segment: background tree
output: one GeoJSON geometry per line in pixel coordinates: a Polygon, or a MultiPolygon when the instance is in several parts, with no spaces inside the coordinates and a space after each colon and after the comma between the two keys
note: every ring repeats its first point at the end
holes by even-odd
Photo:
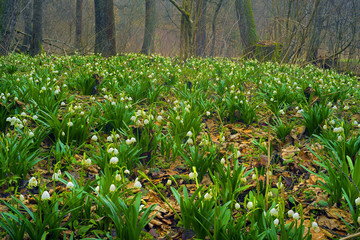
{"type": "Polygon", "coordinates": [[[75,26],[76,24],[75,37],[75,46],[77,49],[81,49],[82,47],[82,14],[83,4],[83,0],[76,0],[76,21],[75,26]]]}
{"type": "Polygon", "coordinates": [[[21,11],[24,27],[24,34],[22,43],[20,47],[20,51],[23,52],[28,52],[30,46],[32,34],[32,9],[33,7],[32,0],[27,0],[29,1],[23,1],[22,11],[21,11]]]}
{"type": "Polygon", "coordinates": [[[0,1],[0,55],[4,55],[8,54],[11,50],[11,44],[13,40],[16,23],[19,15],[19,12],[20,0],[4,0],[0,1]]]}
{"type": "Polygon", "coordinates": [[[30,52],[31,56],[34,56],[42,52],[42,43],[43,39],[42,32],[42,21],[43,9],[42,11],[43,0],[34,0],[33,5],[33,26],[31,42],[30,47],[30,52]]]}
{"type": "Polygon", "coordinates": [[[145,27],[143,44],[142,46],[141,53],[146,54],[148,55],[153,44],[155,28],[156,26],[156,5],[155,0],[145,0],[145,27]]]}
{"type": "Polygon", "coordinates": [[[116,55],[115,27],[114,13],[114,9],[113,0],[94,0],[95,14],[95,53],[100,53],[104,56],[107,57],[116,55]]]}
{"type": "Polygon", "coordinates": [[[258,37],[252,8],[251,4],[251,0],[235,0],[235,8],[237,16],[241,39],[242,45],[244,49],[245,54],[247,54],[254,50],[254,46],[259,42],[259,37],[258,37]]]}
{"type": "Polygon", "coordinates": [[[195,22],[196,27],[196,31],[195,29],[196,34],[195,45],[196,50],[195,51],[196,56],[205,57],[206,43],[206,16],[207,10],[206,6],[207,0],[197,0],[196,3],[196,13],[195,20],[197,20],[196,24],[195,22]]]}

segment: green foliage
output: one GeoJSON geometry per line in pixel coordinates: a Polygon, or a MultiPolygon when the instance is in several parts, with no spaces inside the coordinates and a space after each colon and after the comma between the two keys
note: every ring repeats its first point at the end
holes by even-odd
{"type": "Polygon", "coordinates": [[[320,127],[330,115],[332,113],[332,109],[331,109],[326,106],[322,104],[314,104],[313,106],[309,107],[308,107],[302,112],[303,120],[303,124],[305,125],[308,137],[309,136],[319,133],[320,131],[320,127]]]}

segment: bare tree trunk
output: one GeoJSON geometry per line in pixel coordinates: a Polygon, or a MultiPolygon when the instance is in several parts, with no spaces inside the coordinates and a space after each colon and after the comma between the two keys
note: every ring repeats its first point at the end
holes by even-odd
{"type": "Polygon", "coordinates": [[[0,3],[0,55],[4,55],[8,54],[11,50],[11,43],[13,39],[15,28],[19,13],[19,7],[20,3],[19,0],[1,0],[0,3]]]}
{"type": "Polygon", "coordinates": [[[240,33],[243,49],[244,47],[245,54],[247,54],[253,51],[256,44],[259,40],[256,29],[256,27],[252,10],[251,1],[252,0],[237,0],[235,1],[235,5],[236,13],[238,18],[238,22],[240,33]]]}
{"type": "Polygon", "coordinates": [[[41,53],[42,49],[42,8],[43,0],[34,0],[33,5],[33,26],[31,43],[30,48],[30,55],[33,56],[37,55],[37,54],[41,53]]]}
{"type": "Polygon", "coordinates": [[[206,6],[207,0],[197,0],[196,5],[196,16],[197,22],[195,23],[196,27],[196,38],[195,45],[196,43],[196,48],[195,52],[196,56],[204,57],[205,56],[206,42],[206,6]]]}
{"type": "Polygon", "coordinates": [[[146,54],[146,55],[150,54],[150,49],[152,48],[153,42],[154,34],[156,23],[156,9],[155,0],[145,0],[145,30],[143,43],[141,53],[146,54]]]}
{"type": "Polygon", "coordinates": [[[95,53],[100,53],[104,56],[107,57],[116,55],[115,27],[113,0],[95,0],[95,30],[96,34],[95,39],[95,53]]]}
{"type": "Polygon", "coordinates": [[[77,49],[81,49],[82,47],[82,16],[83,0],[76,0],[76,20],[75,27],[76,25],[75,36],[75,46],[77,49]]]}
{"type": "Polygon", "coordinates": [[[217,5],[215,11],[212,22],[212,36],[211,47],[210,56],[214,56],[215,47],[216,37],[216,24],[215,26],[216,22],[217,16],[221,7],[221,6],[223,2],[223,0],[220,0],[217,5]]]}
{"type": "Polygon", "coordinates": [[[24,24],[24,32],[25,34],[23,40],[21,48],[20,46],[20,51],[23,52],[28,52],[30,47],[32,32],[32,26],[31,22],[32,16],[32,0],[28,0],[27,2],[26,0],[24,7],[22,11],[22,16],[24,24]]]}

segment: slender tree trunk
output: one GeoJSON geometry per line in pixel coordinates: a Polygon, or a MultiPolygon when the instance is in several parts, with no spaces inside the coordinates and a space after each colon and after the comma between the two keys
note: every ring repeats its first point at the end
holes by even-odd
{"type": "Polygon", "coordinates": [[[115,27],[113,0],[95,0],[95,30],[96,34],[95,41],[95,53],[101,53],[105,57],[113,56],[116,55],[115,27]]]}
{"type": "Polygon", "coordinates": [[[76,0],[76,19],[75,28],[76,26],[75,35],[75,46],[77,49],[81,49],[82,47],[82,16],[83,0],[76,0]]]}
{"type": "Polygon", "coordinates": [[[238,22],[240,33],[242,45],[246,54],[247,54],[253,51],[256,44],[259,40],[256,29],[256,27],[252,10],[251,1],[252,0],[235,0],[235,7],[238,20],[238,22]]]}
{"type": "Polygon", "coordinates": [[[195,45],[196,43],[196,48],[195,52],[196,56],[205,57],[206,41],[206,6],[207,0],[197,0],[196,5],[196,18],[197,22],[195,23],[196,27],[196,38],[195,45]]]}
{"type": "Polygon", "coordinates": [[[8,54],[11,50],[11,43],[13,39],[15,28],[19,13],[19,8],[20,4],[19,0],[0,0],[0,55],[4,55],[8,54]]]}
{"type": "Polygon", "coordinates": [[[32,30],[32,26],[31,22],[32,18],[32,6],[33,8],[32,0],[28,0],[27,2],[26,0],[24,7],[22,11],[22,15],[24,26],[24,32],[25,34],[23,40],[21,48],[20,46],[20,51],[23,52],[28,52],[31,42],[32,30]]]}
{"type": "Polygon", "coordinates": [[[30,55],[33,56],[37,55],[37,54],[41,53],[42,49],[42,8],[43,0],[34,0],[33,5],[33,26],[31,43],[30,48],[30,55]]]}
{"type": "Polygon", "coordinates": [[[220,0],[217,5],[215,11],[212,22],[212,36],[211,47],[210,56],[214,56],[215,47],[216,37],[216,20],[220,9],[222,4],[223,0],[220,0]]]}
{"type": "Polygon", "coordinates": [[[148,55],[150,54],[150,51],[153,45],[154,31],[155,31],[156,23],[156,9],[155,0],[145,0],[145,28],[144,39],[142,47],[141,53],[148,55]]]}

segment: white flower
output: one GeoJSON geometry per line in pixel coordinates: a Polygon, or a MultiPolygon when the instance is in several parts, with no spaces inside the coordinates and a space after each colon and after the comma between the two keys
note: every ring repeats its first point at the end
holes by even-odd
{"type": "Polygon", "coordinates": [[[241,152],[239,150],[234,154],[234,158],[236,158],[236,159],[240,157],[241,156],[241,152]]]}
{"type": "Polygon", "coordinates": [[[108,154],[109,152],[110,154],[115,150],[113,148],[109,148],[108,150],[108,154]]]}
{"type": "Polygon", "coordinates": [[[92,162],[93,161],[89,158],[87,158],[84,163],[85,166],[90,166],[92,162]]]}
{"type": "Polygon", "coordinates": [[[294,213],[294,211],[292,210],[290,210],[287,212],[288,216],[289,217],[293,217],[294,213]]]}
{"type": "Polygon", "coordinates": [[[35,115],[33,116],[33,120],[35,120],[39,118],[37,117],[39,116],[35,115]]]}
{"type": "Polygon", "coordinates": [[[274,208],[273,207],[270,211],[270,215],[273,216],[277,217],[278,215],[278,211],[274,208]]]}
{"type": "Polygon", "coordinates": [[[235,209],[238,210],[240,209],[240,204],[238,203],[235,204],[235,209]]]}
{"type": "Polygon", "coordinates": [[[70,190],[74,188],[74,184],[72,182],[68,182],[66,186],[66,188],[70,189],[70,190]]]}
{"type": "Polygon", "coordinates": [[[73,124],[70,120],[67,124],[69,127],[73,126],[73,124]]]}
{"type": "Polygon", "coordinates": [[[172,181],[169,179],[166,184],[168,186],[172,185],[172,181]]]}
{"type": "Polygon", "coordinates": [[[133,137],[130,139],[132,143],[135,143],[136,141],[137,140],[133,137]]]}
{"type": "Polygon", "coordinates": [[[124,169],[124,174],[130,174],[130,172],[127,168],[125,171],[124,169]]]}
{"type": "Polygon", "coordinates": [[[157,118],[157,121],[161,122],[159,121],[163,120],[162,116],[160,114],[157,118]]]}
{"type": "Polygon", "coordinates": [[[323,129],[326,130],[327,129],[327,125],[323,125],[323,129]]]}
{"type": "Polygon", "coordinates": [[[355,119],[353,122],[354,127],[355,126],[359,124],[358,123],[355,119]]]}
{"type": "Polygon", "coordinates": [[[208,111],[206,113],[207,116],[210,116],[211,113],[208,111]]]}
{"type": "Polygon", "coordinates": [[[21,202],[24,202],[25,198],[24,195],[20,194],[19,199],[21,202]]]}
{"type": "Polygon", "coordinates": [[[277,226],[278,226],[279,222],[279,219],[277,217],[274,221],[274,225],[277,226]]]}
{"type": "Polygon", "coordinates": [[[355,203],[357,207],[358,206],[360,205],[360,197],[359,197],[355,199],[355,203]]]}
{"type": "Polygon", "coordinates": [[[339,128],[334,128],[333,131],[335,133],[339,133],[343,131],[343,128],[341,127],[337,127],[339,128]]]}
{"type": "Polygon", "coordinates": [[[140,189],[142,186],[142,184],[138,181],[137,180],[134,184],[134,188],[136,188],[140,189]]]}
{"type": "Polygon", "coordinates": [[[273,196],[273,192],[271,191],[268,192],[268,197],[272,198],[273,196]]]}
{"type": "Polygon", "coordinates": [[[298,213],[294,213],[293,216],[294,221],[295,220],[299,220],[300,219],[300,215],[298,213]]]}
{"type": "Polygon", "coordinates": [[[110,160],[110,164],[114,164],[114,165],[118,163],[118,161],[119,161],[117,157],[112,157],[110,160]]]}
{"type": "Polygon", "coordinates": [[[328,122],[332,125],[336,124],[335,123],[335,122],[336,121],[332,120],[328,122]]]}
{"type": "Polygon", "coordinates": [[[134,122],[136,121],[136,116],[133,116],[129,119],[134,122]]]}
{"type": "Polygon", "coordinates": [[[282,116],[283,115],[285,114],[284,110],[281,109],[279,112],[282,116]]]}
{"type": "Polygon", "coordinates": [[[282,188],[283,186],[284,185],[280,182],[278,182],[277,185],[278,188],[282,188]]]}
{"type": "Polygon", "coordinates": [[[147,119],[145,119],[144,122],[145,125],[149,124],[149,120],[147,119]]]}
{"type": "Polygon", "coordinates": [[[254,180],[258,179],[257,178],[256,174],[252,174],[252,179],[254,180]]]}
{"type": "Polygon", "coordinates": [[[311,228],[313,228],[315,232],[320,232],[320,229],[317,223],[315,222],[313,222],[311,228]]]}
{"type": "Polygon", "coordinates": [[[193,135],[191,131],[188,131],[186,135],[186,136],[191,137],[193,135]]]}
{"type": "Polygon", "coordinates": [[[349,106],[347,104],[345,107],[344,105],[344,110],[349,110],[349,106]]]}
{"type": "Polygon", "coordinates": [[[210,200],[212,198],[211,194],[207,193],[206,193],[204,197],[205,200],[210,200]]]}
{"type": "Polygon", "coordinates": [[[58,172],[53,174],[52,176],[52,180],[56,180],[54,181],[58,180],[60,175],[61,175],[61,171],[59,170],[58,172]]]}
{"type": "Polygon", "coordinates": [[[35,177],[31,177],[28,184],[30,188],[31,187],[36,187],[38,183],[35,177]]]}
{"type": "Polygon", "coordinates": [[[108,142],[112,142],[113,140],[114,139],[110,136],[108,136],[107,139],[108,142]]]}
{"type": "Polygon", "coordinates": [[[120,174],[117,174],[115,177],[116,181],[121,181],[121,179],[122,179],[120,174]]]}
{"type": "Polygon", "coordinates": [[[144,206],[142,203],[139,207],[139,212],[141,212],[144,206]]]}
{"type": "Polygon", "coordinates": [[[337,139],[338,141],[342,141],[343,139],[343,138],[340,134],[337,139]]]}
{"type": "Polygon", "coordinates": [[[249,202],[247,203],[247,207],[250,211],[254,206],[254,204],[252,202],[249,202]]]}
{"type": "Polygon", "coordinates": [[[119,153],[117,149],[116,148],[113,150],[113,154],[116,155],[119,153]]]}
{"type": "Polygon", "coordinates": [[[31,130],[29,133],[29,137],[31,138],[34,137],[34,134],[31,130]]]}
{"type": "Polygon", "coordinates": [[[246,177],[242,177],[244,178],[241,178],[241,183],[245,184],[247,181],[246,177]]]}
{"type": "Polygon", "coordinates": [[[26,116],[26,114],[27,113],[23,112],[19,115],[24,116],[26,116]]]}
{"type": "Polygon", "coordinates": [[[190,172],[189,175],[190,180],[191,179],[195,179],[196,176],[194,172],[190,172]]]}
{"type": "Polygon", "coordinates": [[[190,137],[187,141],[187,142],[189,145],[193,145],[194,142],[193,141],[190,137]]]}
{"type": "Polygon", "coordinates": [[[60,133],[63,135],[61,136],[65,136],[65,132],[60,133]]]}
{"type": "Polygon", "coordinates": [[[95,189],[96,192],[99,192],[100,191],[100,187],[98,185],[95,189]]]}
{"type": "Polygon", "coordinates": [[[99,138],[95,135],[93,135],[91,139],[93,141],[97,141],[98,139],[99,138]]]}
{"type": "Polygon", "coordinates": [[[116,190],[116,188],[114,184],[111,184],[110,189],[109,189],[111,193],[115,192],[116,190]]]}
{"type": "Polygon", "coordinates": [[[222,163],[220,164],[225,164],[226,160],[225,162],[225,158],[222,158],[220,162],[222,163]]]}
{"type": "Polygon", "coordinates": [[[45,201],[43,200],[49,200],[50,199],[50,195],[48,191],[45,191],[42,193],[41,200],[45,201]]]}

